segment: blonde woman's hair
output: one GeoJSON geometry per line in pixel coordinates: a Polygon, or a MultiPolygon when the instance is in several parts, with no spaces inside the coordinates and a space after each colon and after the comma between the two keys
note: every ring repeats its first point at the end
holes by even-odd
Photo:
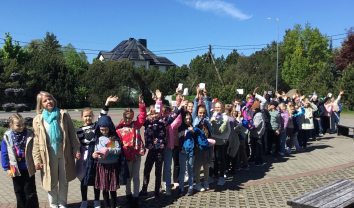
{"type": "Polygon", "coordinates": [[[11,115],[9,118],[9,122],[10,124],[14,124],[15,119],[17,121],[23,121],[24,123],[24,118],[19,114],[18,113],[11,115]]]}
{"type": "Polygon", "coordinates": [[[38,114],[42,114],[43,108],[42,104],[41,102],[43,97],[49,97],[53,99],[55,107],[56,105],[57,107],[57,100],[49,93],[45,91],[40,91],[39,95],[38,93],[37,95],[37,99],[36,99],[37,101],[36,110],[38,114]]]}
{"type": "Polygon", "coordinates": [[[221,113],[224,113],[225,111],[225,105],[222,101],[218,101],[215,103],[219,103],[221,106],[221,113]]]}
{"type": "Polygon", "coordinates": [[[82,117],[84,112],[89,111],[92,113],[93,116],[93,112],[91,108],[90,107],[86,107],[82,109],[81,113],[81,117],[82,117]]]}
{"type": "Polygon", "coordinates": [[[246,99],[246,100],[248,103],[249,99],[253,97],[251,94],[247,94],[246,99]]]}

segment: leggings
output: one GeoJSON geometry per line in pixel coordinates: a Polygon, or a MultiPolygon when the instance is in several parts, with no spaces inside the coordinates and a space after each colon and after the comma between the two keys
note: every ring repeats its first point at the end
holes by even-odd
{"type": "MultiPolygon", "coordinates": [[[[88,186],[85,186],[84,183],[84,178],[81,182],[81,191],[82,201],[87,201],[87,194],[88,186]]],[[[100,195],[100,190],[95,188],[94,189],[94,199],[95,201],[99,201],[100,195]]]]}
{"type": "Polygon", "coordinates": [[[116,208],[116,201],[117,195],[116,191],[103,191],[103,195],[105,207],[108,208],[116,208]],[[111,199],[109,199],[109,195],[111,195],[111,199]]]}
{"type": "Polygon", "coordinates": [[[154,164],[155,162],[155,174],[156,178],[155,183],[155,193],[158,193],[160,189],[161,184],[162,168],[163,163],[164,159],[164,149],[150,149],[146,158],[144,170],[143,185],[142,189],[145,193],[146,192],[148,187],[150,176],[151,171],[154,164]]]}
{"type": "Polygon", "coordinates": [[[214,160],[213,167],[210,167],[209,177],[210,176],[211,178],[213,173],[214,175],[215,176],[224,177],[225,170],[226,166],[226,159],[225,148],[225,144],[221,144],[223,145],[215,145],[214,148],[214,160]]]}

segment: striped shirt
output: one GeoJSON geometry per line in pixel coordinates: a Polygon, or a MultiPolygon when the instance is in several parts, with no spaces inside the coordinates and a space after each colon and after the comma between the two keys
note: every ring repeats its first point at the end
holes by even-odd
{"type": "MultiPolygon", "coordinates": [[[[83,146],[87,149],[88,149],[90,143],[94,137],[95,135],[96,122],[86,126],[82,126],[78,128],[76,133],[81,144],[83,146]]],[[[109,109],[108,106],[104,106],[101,111],[99,117],[103,116],[108,114],[109,109]]]]}

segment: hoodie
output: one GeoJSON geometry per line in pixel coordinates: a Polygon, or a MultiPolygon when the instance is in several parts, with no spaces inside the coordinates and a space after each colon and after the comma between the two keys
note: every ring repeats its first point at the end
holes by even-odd
{"type": "Polygon", "coordinates": [[[119,167],[120,165],[119,171],[120,185],[126,185],[127,178],[129,178],[129,170],[127,164],[127,162],[125,156],[124,151],[120,151],[120,147],[122,146],[122,143],[117,133],[116,133],[114,125],[111,119],[111,117],[107,116],[103,116],[98,119],[95,130],[95,136],[91,142],[95,144],[96,145],[89,145],[87,163],[86,170],[86,174],[84,180],[84,185],[88,186],[89,185],[93,186],[95,181],[96,171],[96,164],[98,160],[92,157],[92,155],[97,147],[97,143],[95,142],[99,141],[99,137],[101,136],[100,129],[99,127],[102,126],[108,127],[110,135],[113,135],[115,146],[118,142],[118,149],[109,147],[109,151],[107,152],[117,153],[118,155],[117,160],[119,167]]]}

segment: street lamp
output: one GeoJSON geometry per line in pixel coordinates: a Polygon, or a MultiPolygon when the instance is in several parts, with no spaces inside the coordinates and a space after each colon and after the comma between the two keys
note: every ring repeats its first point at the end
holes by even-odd
{"type": "Polygon", "coordinates": [[[269,19],[276,19],[278,22],[278,33],[277,48],[277,58],[276,73],[276,91],[278,91],[278,52],[279,38],[279,19],[277,18],[266,18],[269,19]]]}

